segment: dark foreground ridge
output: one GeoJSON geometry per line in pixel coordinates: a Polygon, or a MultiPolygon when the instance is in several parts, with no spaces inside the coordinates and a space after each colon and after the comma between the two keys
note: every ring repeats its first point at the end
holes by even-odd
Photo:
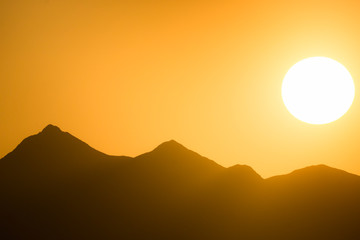
{"type": "Polygon", "coordinates": [[[298,170],[286,175],[263,179],[250,166],[240,165],[226,168],[190,150],[173,140],[163,143],[152,151],[134,158],[110,156],[99,152],[77,138],[55,126],[49,125],[39,133],[23,140],[15,149],[0,161],[0,239],[119,239],[198,240],[273,239],[282,240],[360,239],[360,177],[346,172],[323,165],[313,166],[298,170]]]}

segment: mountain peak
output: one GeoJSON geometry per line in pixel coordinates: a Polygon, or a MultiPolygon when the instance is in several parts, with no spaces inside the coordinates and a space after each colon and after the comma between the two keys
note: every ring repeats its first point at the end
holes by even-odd
{"type": "Polygon", "coordinates": [[[178,148],[180,147],[185,148],[184,146],[172,139],[172,140],[167,141],[160,144],[156,149],[171,148],[178,148]]]}
{"type": "Polygon", "coordinates": [[[46,134],[62,133],[61,129],[58,127],[54,125],[50,124],[48,125],[43,129],[41,133],[46,134]]]}
{"type": "Polygon", "coordinates": [[[15,156],[19,158],[36,159],[41,158],[54,158],[55,155],[57,159],[61,159],[58,157],[61,155],[63,159],[67,158],[70,156],[76,156],[80,158],[86,156],[86,158],[102,157],[106,155],[94,149],[84,142],[67,132],[63,131],[58,127],[49,123],[42,131],[37,134],[28,137],[23,140],[12,152],[7,155],[8,157],[15,156]]]}
{"type": "Polygon", "coordinates": [[[182,173],[191,175],[195,176],[201,173],[208,172],[217,172],[224,168],[213,161],[204,157],[197,153],[187,148],[174,140],[170,140],[165,142],[164,142],[158,146],[152,151],[143,154],[136,157],[137,162],[145,162],[153,167],[156,166],[156,168],[165,169],[177,169],[177,173],[182,173]]]}
{"type": "Polygon", "coordinates": [[[171,140],[164,142],[157,147],[152,151],[157,152],[175,152],[182,151],[186,150],[189,151],[188,149],[179,143],[174,140],[171,140]]]}
{"type": "Polygon", "coordinates": [[[178,156],[183,155],[197,155],[201,156],[199,154],[191,150],[174,140],[171,140],[164,142],[155,148],[151,153],[165,155],[173,156],[176,155],[178,156]]]}
{"type": "Polygon", "coordinates": [[[318,174],[325,173],[338,173],[342,172],[344,173],[345,171],[331,167],[328,166],[323,164],[318,164],[320,165],[314,165],[310,166],[300,169],[295,170],[291,173],[296,174],[301,174],[314,173],[318,174]]]}
{"type": "Polygon", "coordinates": [[[251,167],[247,165],[243,165],[237,164],[226,169],[229,174],[232,174],[238,176],[246,177],[249,179],[263,180],[262,179],[262,177],[251,167]]]}
{"type": "Polygon", "coordinates": [[[275,176],[268,178],[268,180],[273,181],[277,181],[286,178],[298,181],[326,182],[337,182],[344,179],[358,179],[360,176],[345,171],[340,169],[335,168],[322,164],[314,165],[310,166],[300,169],[295,170],[288,174],[275,176]]]}

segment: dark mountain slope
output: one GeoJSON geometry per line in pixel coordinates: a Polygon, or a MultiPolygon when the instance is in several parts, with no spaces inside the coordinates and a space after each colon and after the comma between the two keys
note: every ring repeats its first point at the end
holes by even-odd
{"type": "Polygon", "coordinates": [[[92,148],[85,143],[66,132],[62,132],[57,126],[49,125],[42,130],[39,134],[31,136],[23,140],[13,151],[3,158],[5,161],[10,158],[18,160],[28,158],[32,161],[42,158],[58,158],[63,157],[63,161],[66,161],[67,157],[88,158],[100,158],[106,155],[92,148]]]}
{"type": "Polygon", "coordinates": [[[132,158],[124,157],[111,157],[92,148],[90,146],[66,132],[62,132],[58,127],[49,124],[44,130],[37,134],[24,139],[13,151],[0,160],[0,186],[13,188],[25,185],[30,189],[53,184],[64,185],[68,184],[71,185],[79,181],[88,182],[91,178],[99,175],[103,172],[122,164],[132,158]]]}
{"type": "Polygon", "coordinates": [[[359,186],[360,177],[340,170],[323,165],[317,165],[298,170],[286,175],[278,176],[267,179],[265,191],[268,221],[272,234],[277,234],[281,232],[280,236],[284,238],[301,239],[357,239],[360,232],[358,228],[360,221],[360,184],[359,186]],[[282,226],[277,224],[281,222],[282,226]]]}
{"type": "Polygon", "coordinates": [[[162,144],[152,151],[134,158],[109,156],[92,148],[80,140],[50,124],[41,132],[24,140],[15,150],[0,160],[0,239],[176,239],[303,239],[357,239],[360,235],[359,223],[360,209],[360,177],[346,172],[321,165],[298,170],[289,174],[264,180],[252,169],[244,164],[226,168],[186,148],[173,140],[162,144]]]}
{"type": "Polygon", "coordinates": [[[15,239],[65,239],[61,236],[76,234],[81,225],[88,226],[86,214],[90,214],[90,206],[100,208],[87,199],[97,190],[96,185],[105,178],[110,170],[119,168],[132,158],[124,157],[112,157],[104,154],[92,148],[80,140],[54,126],[49,125],[41,132],[25,139],[10,153],[0,160],[0,213],[0,222],[4,229],[0,232],[6,236],[0,239],[8,239],[11,235],[15,239]]]}

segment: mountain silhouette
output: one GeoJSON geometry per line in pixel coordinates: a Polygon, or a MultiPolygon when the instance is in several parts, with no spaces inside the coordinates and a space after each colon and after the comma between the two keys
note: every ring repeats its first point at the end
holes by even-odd
{"type": "Polygon", "coordinates": [[[55,126],[49,125],[39,133],[23,140],[15,149],[0,160],[0,239],[176,239],[281,239],[360,239],[360,177],[346,172],[323,165],[313,166],[297,170],[289,174],[264,179],[250,167],[245,165],[237,165],[227,168],[190,150],[173,140],[161,144],[153,150],[133,158],[124,156],[110,156],[96,150],[77,138],[55,126]]]}

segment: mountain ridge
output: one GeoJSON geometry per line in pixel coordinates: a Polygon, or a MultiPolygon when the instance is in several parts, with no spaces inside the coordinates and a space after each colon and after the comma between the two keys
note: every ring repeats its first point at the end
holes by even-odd
{"type": "MultiPolygon", "coordinates": [[[[87,147],[93,151],[103,155],[110,156],[92,147],[83,141],[67,132],[61,130],[61,128],[57,126],[49,123],[46,127],[41,130],[38,134],[32,135],[24,139],[14,150],[10,152],[1,159],[0,160],[8,158],[8,155],[11,155],[18,150],[26,143],[30,141],[35,137],[40,137],[46,138],[46,141],[50,142],[54,142],[54,138],[66,137],[68,140],[72,138],[72,141],[87,147]]],[[[116,158],[119,157],[125,157],[131,159],[135,159],[140,158],[149,154],[171,154],[175,152],[184,152],[191,153],[198,156],[203,157],[199,154],[187,148],[175,140],[171,139],[160,144],[152,150],[148,152],[139,155],[135,157],[121,156],[111,156],[116,158]]],[[[323,170],[328,169],[337,170],[351,175],[360,176],[356,174],[347,172],[347,171],[331,167],[324,164],[320,164],[316,165],[306,166],[300,169],[296,169],[288,173],[276,175],[264,179],[273,179],[278,177],[287,176],[292,174],[296,174],[313,169],[318,169],[323,170]]],[[[236,164],[228,167],[224,167],[213,160],[208,159],[204,157],[206,159],[213,162],[218,165],[226,169],[232,171],[236,168],[243,168],[243,171],[252,171],[260,177],[262,178],[261,175],[247,165],[236,164]],[[246,168],[249,170],[245,170],[246,168]],[[248,168],[252,169],[250,170],[248,168]]]]}
{"type": "Polygon", "coordinates": [[[216,240],[220,239],[229,240],[245,239],[250,240],[266,239],[287,240],[311,240],[356,239],[360,238],[360,205],[360,177],[344,171],[322,165],[296,170],[291,173],[264,179],[248,165],[236,165],[226,168],[172,140],[162,143],[151,151],[135,157],[109,156],[94,149],[79,139],[53,125],[49,125],[40,132],[25,139],[10,153],[0,160],[0,239],[40,239],[70,240],[85,239],[93,240],[104,239],[145,240],[149,239],[168,240],[199,239],[216,240]]]}

